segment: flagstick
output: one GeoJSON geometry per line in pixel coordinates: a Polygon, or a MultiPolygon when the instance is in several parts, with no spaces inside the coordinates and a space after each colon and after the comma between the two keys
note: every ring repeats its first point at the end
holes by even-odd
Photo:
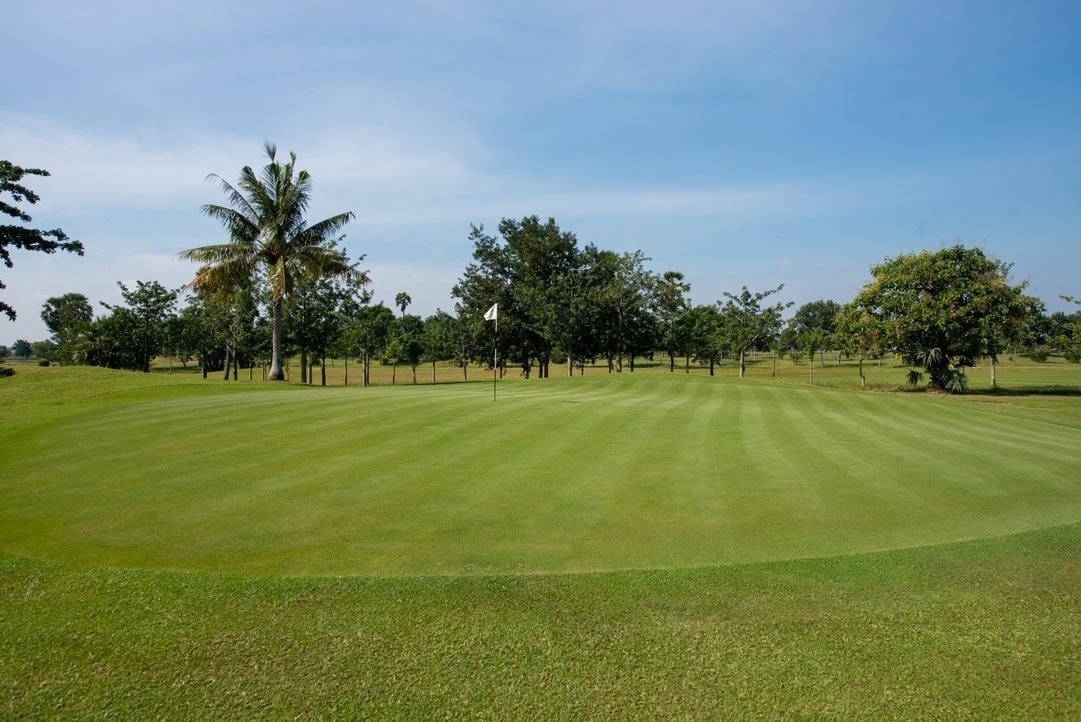
{"type": "Polygon", "coordinates": [[[498,372],[498,353],[497,349],[498,329],[498,314],[495,319],[495,334],[493,338],[493,402],[497,401],[496,400],[497,376],[498,372]]]}

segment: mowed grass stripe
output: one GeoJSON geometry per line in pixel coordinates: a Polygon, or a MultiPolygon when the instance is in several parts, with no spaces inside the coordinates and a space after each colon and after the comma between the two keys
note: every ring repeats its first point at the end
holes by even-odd
{"type": "Polygon", "coordinates": [[[1078,433],[1066,427],[1032,424],[982,410],[970,414],[989,434],[959,428],[966,409],[931,398],[836,391],[812,387],[662,373],[628,373],[501,384],[494,404],[487,383],[369,389],[231,387],[217,396],[185,395],[163,385],[160,398],[143,394],[129,404],[76,405],[70,417],[8,435],[0,452],[0,548],[33,556],[64,558],[78,563],[236,571],[261,574],[447,574],[528,573],[710,565],[824,555],[948,541],[1077,519],[1081,511],[1081,490],[1070,475],[1081,457],[1062,446],[1078,433]],[[1025,435],[1046,427],[1053,447],[1001,438],[1019,427],[1025,435]]]}

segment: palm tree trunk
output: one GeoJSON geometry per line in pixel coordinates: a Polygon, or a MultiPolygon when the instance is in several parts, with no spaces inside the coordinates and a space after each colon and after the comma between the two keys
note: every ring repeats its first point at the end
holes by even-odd
{"type": "Polygon", "coordinates": [[[268,380],[273,381],[285,381],[285,375],[282,368],[281,353],[281,323],[282,299],[275,299],[272,304],[272,345],[271,366],[268,380]]]}

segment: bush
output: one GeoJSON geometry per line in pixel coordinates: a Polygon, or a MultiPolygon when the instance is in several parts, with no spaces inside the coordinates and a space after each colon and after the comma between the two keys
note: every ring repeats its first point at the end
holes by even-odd
{"type": "Polygon", "coordinates": [[[1024,355],[1034,362],[1040,363],[1044,363],[1048,361],[1050,355],[1047,351],[1041,350],[1034,350],[1024,355]]]}
{"type": "Polygon", "coordinates": [[[15,369],[12,367],[0,367],[0,378],[13,376],[15,373],[15,369]]]}
{"type": "Polygon", "coordinates": [[[42,367],[46,367],[50,366],[50,361],[46,359],[40,359],[38,362],[38,366],[42,367]]]}
{"type": "Polygon", "coordinates": [[[1063,354],[1066,361],[1073,363],[1081,363],[1081,350],[1070,350],[1063,354]]]}

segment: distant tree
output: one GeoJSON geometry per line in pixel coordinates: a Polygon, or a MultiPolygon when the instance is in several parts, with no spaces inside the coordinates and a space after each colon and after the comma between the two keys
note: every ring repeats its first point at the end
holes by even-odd
{"type": "Polygon", "coordinates": [[[423,347],[422,358],[432,364],[432,382],[436,384],[436,362],[455,358],[455,346],[457,319],[449,314],[441,310],[438,311],[424,320],[423,333],[423,347]]]}
{"type": "MultiPolygon", "coordinates": [[[[137,335],[141,345],[139,369],[149,374],[152,359],[160,352],[164,337],[165,323],[172,314],[179,294],[179,289],[168,289],[157,281],[136,281],[135,288],[129,288],[122,282],[118,282],[122,297],[128,307],[128,311],[133,314],[138,321],[137,335]]],[[[116,307],[103,303],[106,308],[116,311],[116,307]]]]}
{"type": "Polygon", "coordinates": [[[57,358],[58,349],[55,343],[49,340],[35,341],[31,345],[32,356],[40,361],[56,362],[57,358]]]}
{"type": "Polygon", "coordinates": [[[836,318],[835,340],[838,344],[838,348],[849,356],[857,359],[860,388],[867,386],[863,366],[865,360],[879,358],[885,351],[885,330],[880,320],[865,311],[853,306],[845,306],[836,318]]]}
{"type": "Polygon", "coordinates": [[[0,362],[12,355],[11,351],[8,347],[4,345],[0,345],[0,362]]]}
{"type": "Polygon", "coordinates": [[[18,339],[13,344],[11,348],[12,354],[15,358],[20,358],[25,360],[31,358],[33,354],[31,343],[24,339],[18,339]]]}
{"type": "MultiPolygon", "coordinates": [[[[13,268],[11,249],[42,252],[50,255],[58,250],[84,255],[82,242],[72,241],[61,229],[42,230],[19,225],[0,225],[0,259],[7,268],[13,268]]],[[[14,218],[23,223],[31,223],[32,217],[17,207],[16,203],[36,204],[40,199],[38,195],[22,183],[23,178],[29,175],[43,177],[51,175],[44,169],[20,167],[7,160],[0,160],[0,213],[14,218]]],[[[8,304],[0,301],[0,311],[13,321],[16,317],[16,311],[8,304]]],[[[0,291],[7,287],[0,281],[0,291]]]]}
{"type": "Polygon", "coordinates": [[[493,303],[499,303],[500,313],[498,345],[505,357],[516,358],[527,375],[535,359],[539,377],[548,377],[550,359],[558,343],[565,340],[564,332],[568,295],[576,286],[571,277],[582,264],[575,234],[560,229],[554,218],[543,221],[536,215],[519,219],[502,218],[498,227],[499,237],[486,233],[483,225],[473,226],[469,237],[474,243],[473,260],[453,289],[453,295],[458,300],[459,314],[479,319],[493,303]]]}
{"type": "Polygon", "coordinates": [[[412,302],[411,296],[407,293],[403,291],[396,294],[395,299],[395,304],[403,316],[404,316],[408,307],[412,302]]]}
{"type": "Polygon", "coordinates": [[[285,377],[282,362],[282,306],[292,293],[295,280],[306,277],[342,277],[355,280],[364,275],[333,242],[353,216],[351,212],[341,213],[309,225],[305,217],[311,194],[311,178],[306,170],[295,171],[296,155],[291,153],[288,164],[276,161],[276,147],[268,143],[265,148],[269,162],[258,175],[249,165],[242,168],[237,188],[215,175],[228,199],[230,207],[210,204],[202,206],[205,214],[220,221],[228,230],[231,239],[227,243],[193,248],[181,253],[182,258],[203,263],[193,283],[193,288],[230,293],[261,275],[268,287],[271,301],[271,324],[272,332],[270,381],[282,381],[285,377]]]}
{"type": "Polygon", "coordinates": [[[765,342],[774,334],[778,333],[781,327],[781,315],[792,303],[778,303],[771,305],[762,305],[766,298],[781,291],[784,287],[782,283],[776,288],[761,292],[751,292],[745,285],[739,294],[723,293],[727,300],[722,308],[726,337],[732,349],[739,357],[739,377],[744,378],[746,369],[746,352],[754,348],[756,344],[765,342]]]}
{"type": "MultiPolygon", "coordinates": [[[[1081,310],[1069,316],[1064,315],[1063,328],[1060,337],[1060,343],[1066,360],[1072,363],[1081,363],[1081,310]]],[[[1060,297],[1066,301],[1081,306],[1081,299],[1066,295],[1060,297]]]]}
{"type": "Polygon", "coordinates": [[[1009,266],[977,249],[957,245],[936,252],[926,251],[893,257],[871,268],[874,280],[859,293],[852,304],[858,312],[868,314],[882,323],[886,346],[897,350],[906,363],[924,370],[909,370],[909,383],[916,384],[928,373],[931,387],[951,392],[963,392],[969,383],[963,369],[972,366],[987,350],[987,328],[984,319],[990,315],[1002,323],[1025,319],[1033,307],[1033,300],[1023,294],[1025,284],[1011,285],[1008,278],[1009,266]]]}
{"type": "Polygon", "coordinates": [[[52,339],[58,348],[57,355],[60,362],[66,364],[82,363],[85,359],[85,348],[81,348],[93,317],[93,310],[86,296],[79,293],[69,293],[62,296],[49,298],[42,307],[41,317],[52,335],[52,339]]]}
{"type": "Polygon", "coordinates": [[[683,323],[689,327],[685,329],[688,344],[687,352],[701,363],[708,363],[710,376],[715,375],[715,365],[721,358],[725,343],[724,326],[724,318],[716,305],[699,305],[690,307],[683,318],[683,323]]]}
{"type": "Polygon", "coordinates": [[[826,339],[825,335],[822,331],[816,330],[806,331],[799,336],[800,344],[804,353],[806,354],[809,360],[809,380],[813,384],[814,364],[815,353],[824,346],[826,339]]]}
{"type": "Polygon", "coordinates": [[[362,305],[348,321],[344,333],[352,347],[358,351],[362,366],[362,383],[365,387],[371,384],[370,367],[371,359],[383,357],[389,340],[391,327],[394,325],[395,319],[393,312],[381,303],[374,306],[362,305]]]}
{"type": "MultiPolygon", "coordinates": [[[[796,312],[790,322],[797,335],[801,336],[816,331],[821,334],[824,342],[819,350],[820,354],[824,354],[826,344],[832,342],[836,324],[836,319],[841,310],[841,305],[831,300],[820,300],[803,304],[796,312]]],[[[824,367],[824,356],[819,360],[824,367]]]]}
{"type": "Polygon", "coordinates": [[[655,279],[652,289],[651,304],[653,314],[657,320],[658,338],[661,348],[669,357],[670,372],[674,372],[675,357],[678,350],[676,335],[676,325],[679,318],[690,305],[687,295],[690,291],[691,285],[685,281],[682,273],[675,271],[666,271],[655,279]]]}
{"type": "Polygon", "coordinates": [[[417,366],[424,358],[425,345],[424,322],[418,315],[407,314],[398,318],[391,331],[394,354],[393,360],[394,364],[403,363],[411,366],[413,383],[417,384],[416,371],[417,366]]]}

